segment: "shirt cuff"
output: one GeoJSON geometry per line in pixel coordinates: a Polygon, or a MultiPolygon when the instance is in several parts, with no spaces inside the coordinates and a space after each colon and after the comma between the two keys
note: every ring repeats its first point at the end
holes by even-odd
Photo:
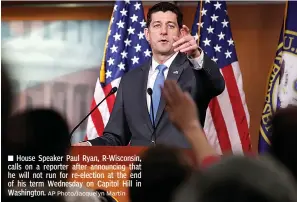
{"type": "Polygon", "coordinates": [[[90,145],[88,146],[92,146],[91,142],[87,141],[86,142],[90,145]]]}
{"type": "Polygon", "coordinates": [[[196,70],[201,70],[203,67],[204,54],[203,50],[199,48],[200,52],[200,56],[196,58],[193,58],[189,56],[187,56],[189,60],[190,60],[194,67],[192,67],[196,70]]]}

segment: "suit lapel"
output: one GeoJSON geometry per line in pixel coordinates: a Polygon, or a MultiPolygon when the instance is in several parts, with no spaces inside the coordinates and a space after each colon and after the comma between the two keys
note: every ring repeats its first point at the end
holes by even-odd
{"type": "Polygon", "coordinates": [[[153,131],[153,127],[151,121],[150,116],[147,105],[147,86],[149,70],[151,65],[151,59],[150,62],[148,62],[141,67],[143,72],[142,73],[142,77],[140,83],[142,83],[142,85],[141,90],[142,88],[140,103],[143,106],[140,108],[144,110],[140,113],[143,114],[143,117],[147,125],[151,131],[152,133],[153,131]]]}
{"type": "MultiPolygon", "coordinates": [[[[184,64],[187,58],[186,58],[185,54],[179,53],[174,60],[169,68],[168,74],[166,80],[174,80],[178,81],[182,73],[184,68],[183,64],[184,64]]],[[[156,126],[157,126],[163,113],[165,106],[165,102],[162,96],[161,97],[160,103],[158,108],[155,122],[156,126]]]]}

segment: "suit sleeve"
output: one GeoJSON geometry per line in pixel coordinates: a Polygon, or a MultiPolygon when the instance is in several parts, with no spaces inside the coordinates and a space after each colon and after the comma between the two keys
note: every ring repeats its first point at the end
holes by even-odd
{"type": "Polygon", "coordinates": [[[219,95],[224,91],[225,87],[225,81],[216,63],[214,62],[205,54],[204,57],[203,66],[202,70],[206,72],[207,82],[208,83],[207,87],[208,95],[212,98],[219,95]]]}
{"type": "Polygon", "coordinates": [[[131,133],[128,126],[125,115],[124,105],[123,92],[124,81],[124,77],[123,77],[121,82],[120,83],[115,102],[108,122],[103,133],[103,136],[95,138],[95,139],[88,141],[94,146],[123,146],[128,145],[131,138],[131,133]]]}

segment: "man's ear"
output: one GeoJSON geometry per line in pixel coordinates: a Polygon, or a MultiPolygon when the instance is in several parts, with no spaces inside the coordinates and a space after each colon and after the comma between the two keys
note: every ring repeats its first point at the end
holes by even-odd
{"type": "Polygon", "coordinates": [[[149,31],[148,28],[144,28],[144,33],[147,41],[150,43],[149,35],[149,31]]]}

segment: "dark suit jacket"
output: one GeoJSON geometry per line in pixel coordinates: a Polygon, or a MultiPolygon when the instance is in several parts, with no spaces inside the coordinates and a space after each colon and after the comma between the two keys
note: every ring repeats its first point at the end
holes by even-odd
{"type": "MultiPolygon", "coordinates": [[[[112,112],[108,123],[105,128],[103,136],[89,141],[94,146],[102,145],[115,146],[122,146],[130,144],[132,146],[147,146],[151,145],[153,127],[149,116],[149,112],[147,106],[147,83],[149,70],[151,66],[151,61],[127,73],[122,77],[112,112]]],[[[179,53],[174,60],[169,68],[167,79],[177,80],[183,91],[189,91],[198,106],[201,123],[203,126],[208,105],[212,98],[222,93],[225,87],[225,81],[221,74],[217,65],[208,57],[204,55],[203,70],[195,70],[185,54],[179,53]],[[173,74],[176,70],[179,74],[173,74]]],[[[182,148],[189,148],[190,146],[183,134],[181,134],[169,120],[168,115],[164,110],[165,104],[164,99],[161,98],[155,121],[156,127],[155,135],[157,144],[165,144],[175,146],[182,148]]]]}

